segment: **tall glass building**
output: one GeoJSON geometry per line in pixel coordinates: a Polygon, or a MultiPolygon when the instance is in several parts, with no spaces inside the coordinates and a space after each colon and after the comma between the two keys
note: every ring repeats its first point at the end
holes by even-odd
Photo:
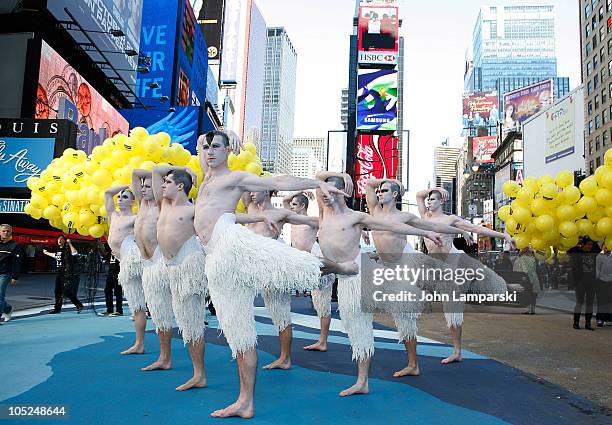
{"type": "Polygon", "coordinates": [[[557,62],[555,52],[555,13],[553,4],[523,4],[519,5],[494,5],[481,7],[473,33],[472,58],[473,63],[465,70],[466,92],[496,90],[499,78],[518,77],[528,77],[536,80],[557,77],[557,62]]]}
{"type": "Polygon", "coordinates": [[[284,27],[267,28],[267,36],[263,100],[262,133],[258,152],[265,170],[273,173],[290,174],[292,170],[291,161],[294,124],[297,55],[284,27]]]}

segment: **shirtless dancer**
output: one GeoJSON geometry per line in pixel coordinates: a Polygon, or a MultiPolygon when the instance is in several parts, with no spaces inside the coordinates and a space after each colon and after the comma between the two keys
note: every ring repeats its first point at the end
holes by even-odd
{"type": "Polygon", "coordinates": [[[136,340],[133,346],[120,354],[144,354],[144,337],[146,325],[146,303],[141,279],[142,271],[142,263],[139,249],[134,238],[134,226],[136,217],[132,212],[132,207],[135,199],[133,193],[128,190],[129,186],[124,185],[110,188],[105,192],[105,206],[110,222],[108,241],[109,246],[115,257],[120,260],[120,271],[118,277],[119,283],[122,287],[130,308],[134,316],[136,332],[136,340]],[[118,212],[115,208],[114,197],[118,193],[118,212]]]}
{"type": "MultiPolygon", "coordinates": [[[[425,220],[456,227],[460,229],[486,236],[504,239],[513,247],[515,242],[510,235],[497,232],[481,226],[474,225],[457,216],[445,214],[442,209],[442,205],[448,198],[448,193],[445,189],[439,188],[421,190],[416,195],[420,216],[425,220]]],[[[426,240],[425,243],[429,253],[441,255],[446,258],[446,262],[467,261],[475,266],[484,268],[486,278],[482,282],[482,290],[491,293],[502,293],[506,291],[515,291],[519,292],[525,290],[520,284],[506,284],[504,280],[492,271],[453,246],[453,237],[445,234],[442,246],[437,246],[426,240]],[[452,258],[446,255],[449,254],[453,254],[452,258]]],[[[461,341],[463,317],[463,305],[456,302],[443,303],[447,325],[450,329],[454,349],[451,355],[441,361],[442,365],[461,361],[461,341]]],[[[467,290],[467,285],[455,287],[463,291],[467,290]]]]}
{"type": "Polygon", "coordinates": [[[250,419],[254,414],[253,398],[257,366],[256,337],[253,303],[256,292],[266,289],[276,289],[282,292],[310,289],[318,285],[321,263],[317,257],[260,236],[241,226],[235,224],[235,208],[244,192],[272,190],[301,190],[319,188],[327,195],[343,192],[324,182],[287,176],[259,177],[246,172],[229,170],[227,163],[229,153],[238,151],[240,142],[219,131],[211,131],[198,139],[198,148],[202,169],[207,177],[199,191],[196,206],[195,227],[206,252],[206,270],[211,298],[217,310],[217,317],[233,354],[237,359],[240,382],[240,393],[236,402],[226,408],[212,413],[214,417],[237,416],[250,419]]]}
{"type": "Polygon", "coordinates": [[[171,344],[173,320],[172,301],[168,279],[164,279],[164,273],[162,272],[161,255],[157,240],[157,223],[159,215],[159,206],[154,197],[152,186],[152,171],[137,169],[132,173],[132,189],[139,204],[139,208],[134,227],[134,235],[142,257],[143,265],[142,282],[146,300],[159,338],[160,348],[159,358],[152,364],[141,369],[142,371],[161,370],[167,370],[172,368],[171,353],[171,344]]]}
{"type": "MultiPolygon", "coordinates": [[[[399,211],[396,206],[399,198],[404,195],[405,189],[400,181],[391,179],[369,179],[366,185],[366,201],[370,215],[387,222],[394,222],[408,224],[422,229],[451,234],[461,234],[469,238],[469,233],[447,225],[420,219],[415,215],[408,212],[399,211]]],[[[412,301],[402,307],[404,311],[395,311],[391,313],[397,327],[400,341],[404,343],[407,352],[408,366],[394,373],[393,377],[416,376],[420,374],[417,358],[417,327],[416,322],[424,307],[424,302],[421,302],[423,290],[414,284],[403,288],[415,293],[417,301],[412,301]]],[[[372,235],[377,252],[384,265],[391,268],[397,264],[402,265],[414,261],[417,268],[424,263],[420,257],[425,255],[414,250],[404,235],[386,231],[372,231],[372,235]]]]}
{"type": "MultiPolygon", "coordinates": [[[[399,222],[391,222],[373,217],[365,213],[351,210],[346,204],[344,195],[329,194],[317,190],[317,201],[319,205],[320,222],[319,237],[320,246],[324,256],[332,261],[343,262],[352,260],[361,265],[360,237],[365,226],[373,230],[389,231],[406,235],[410,234],[423,236],[431,239],[433,243],[441,243],[441,237],[433,232],[421,230],[399,222]]],[[[369,393],[368,378],[371,359],[374,352],[373,314],[362,311],[360,299],[361,295],[361,275],[352,276],[340,276],[338,283],[338,300],[341,319],[350,341],[352,349],[352,358],[357,361],[358,367],[357,382],[351,387],[340,392],[340,396],[369,393]]],[[[317,174],[317,179],[328,182],[352,194],[353,185],[349,175],[323,171],[317,174]]]]}
{"type": "MultiPolygon", "coordinates": [[[[304,347],[304,350],[327,351],[327,343],[331,319],[331,305],[332,289],[335,278],[334,273],[320,277],[320,287],[311,291],[312,302],[320,321],[320,336],[316,343],[304,347]]],[[[291,246],[306,252],[311,252],[313,255],[322,256],[318,242],[316,240],[318,229],[318,219],[316,219],[316,227],[308,225],[291,225],[291,246]]],[[[314,199],[312,192],[303,192],[299,191],[286,194],[283,199],[283,207],[299,215],[306,216],[309,203],[309,199],[314,199]]]]}
{"type": "Polygon", "coordinates": [[[204,268],[204,254],[194,230],[194,205],[186,198],[196,180],[192,171],[184,167],[155,166],[152,173],[152,182],[154,197],[161,207],[157,224],[157,238],[162,257],[161,261],[164,267],[163,273],[169,282],[172,307],[179,330],[188,349],[193,368],[193,377],[175,389],[179,391],[206,386],[206,379],[204,367],[204,340],[206,300],[207,289],[204,268]]]}

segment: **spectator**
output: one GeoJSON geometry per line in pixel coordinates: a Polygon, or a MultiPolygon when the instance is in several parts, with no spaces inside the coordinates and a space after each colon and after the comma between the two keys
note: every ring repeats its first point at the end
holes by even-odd
{"type": "Polygon", "coordinates": [[[78,251],[74,247],[70,239],[66,239],[65,235],[61,235],[57,238],[58,250],[53,252],[43,250],[44,254],[55,259],[57,272],[55,287],[55,306],[53,310],[48,313],[53,314],[57,314],[61,313],[63,297],[65,295],[77,307],[77,313],[81,312],[83,308],[83,304],[78,299],[75,293],[73,284],[75,277],[79,278],[77,260],[78,251]]]}
{"type": "Polygon", "coordinates": [[[108,262],[108,270],[105,289],[106,312],[99,315],[104,316],[123,316],[123,297],[122,288],[118,281],[118,276],[120,268],[120,261],[110,252],[108,262]],[[113,293],[115,297],[116,311],[114,311],[113,302],[113,293]]]}
{"type": "Polygon", "coordinates": [[[3,223],[0,227],[0,317],[4,314],[4,323],[8,322],[11,318],[13,311],[12,306],[6,302],[6,291],[9,284],[16,285],[18,281],[21,268],[21,247],[12,238],[12,226],[3,223]]]}
{"type": "Polygon", "coordinates": [[[535,307],[538,294],[541,290],[540,282],[538,277],[536,260],[531,249],[527,246],[521,250],[519,256],[515,261],[513,266],[513,270],[519,272],[527,273],[531,286],[530,303],[529,308],[524,314],[535,314],[535,307]]]}
{"type": "Polygon", "coordinates": [[[597,309],[596,321],[598,327],[602,327],[605,325],[610,325],[612,321],[611,307],[612,301],[612,254],[608,246],[604,245],[603,250],[596,258],[596,276],[597,282],[596,287],[597,309]]]}
{"type": "Polygon", "coordinates": [[[35,258],[36,250],[34,246],[30,243],[28,243],[25,248],[26,264],[26,270],[28,273],[32,273],[34,271],[35,267],[35,258]]]}
{"type": "Polygon", "coordinates": [[[507,251],[503,251],[500,258],[498,265],[498,269],[501,270],[513,270],[513,265],[512,261],[510,257],[510,253],[507,251]]]}
{"type": "Polygon", "coordinates": [[[593,309],[593,302],[595,294],[596,279],[595,274],[595,259],[599,250],[596,244],[589,238],[584,238],[581,251],[573,253],[573,265],[576,300],[574,311],[574,321],[573,325],[574,329],[580,329],[579,323],[583,305],[586,300],[585,311],[585,329],[594,330],[591,324],[593,309]]]}

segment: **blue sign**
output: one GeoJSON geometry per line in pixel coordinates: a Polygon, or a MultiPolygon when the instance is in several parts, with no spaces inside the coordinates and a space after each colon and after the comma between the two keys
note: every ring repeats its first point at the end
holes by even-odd
{"type": "Polygon", "coordinates": [[[203,106],[206,95],[207,87],[206,85],[208,73],[208,55],[206,43],[200,27],[197,23],[194,12],[188,0],[181,0],[182,4],[178,37],[177,44],[178,58],[176,66],[175,105],[180,106],[203,106]]]}
{"type": "Polygon", "coordinates": [[[145,1],[143,7],[142,28],[140,38],[140,50],[141,54],[150,58],[149,73],[138,75],[136,93],[146,105],[157,106],[169,106],[171,96],[174,71],[174,54],[176,42],[176,23],[178,12],[178,1],[174,0],[164,1],[145,1]],[[167,96],[169,101],[159,101],[160,96],[167,96]],[[154,88],[149,87],[153,83],[154,88]]]}
{"type": "Polygon", "coordinates": [[[138,126],[145,127],[150,134],[161,132],[166,132],[170,135],[172,143],[179,143],[193,154],[195,154],[196,148],[196,144],[199,133],[199,125],[202,107],[189,106],[181,107],[176,105],[174,112],[169,112],[165,110],[124,109],[120,111],[129,122],[131,128],[138,126]]]}
{"type": "Polygon", "coordinates": [[[45,169],[54,157],[54,151],[56,140],[53,138],[22,138],[0,137],[0,188],[25,188],[27,179],[33,176],[39,176],[41,172],[45,169]]]}
{"type": "Polygon", "coordinates": [[[28,201],[27,199],[18,199],[4,198],[0,198],[0,213],[16,213],[25,214],[24,208],[28,201]]]}

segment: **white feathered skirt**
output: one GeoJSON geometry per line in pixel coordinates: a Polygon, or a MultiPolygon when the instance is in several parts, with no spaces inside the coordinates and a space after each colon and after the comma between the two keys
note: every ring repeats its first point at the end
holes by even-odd
{"type": "MultiPolygon", "coordinates": [[[[327,317],[331,317],[331,303],[333,284],[337,275],[333,274],[326,274],[328,275],[321,276],[319,280],[319,284],[318,288],[311,291],[313,305],[319,318],[327,317]]],[[[311,253],[318,257],[324,257],[319,245],[316,241],[312,246],[311,253]]]]}
{"type": "Polygon", "coordinates": [[[152,320],[156,327],[156,332],[172,330],[173,325],[174,314],[172,307],[172,296],[169,283],[170,277],[167,273],[167,269],[163,260],[160,248],[156,247],[154,254],[150,259],[142,259],[143,264],[142,283],[146,300],[151,314],[152,320]]]}
{"type": "MultiPolygon", "coordinates": [[[[352,359],[355,361],[361,361],[366,360],[372,357],[374,353],[373,318],[373,314],[364,312],[361,306],[361,273],[350,276],[338,275],[338,303],[341,320],[344,327],[348,335],[352,350],[352,359]]],[[[355,260],[361,270],[361,251],[355,260]]]]}
{"type": "Polygon", "coordinates": [[[122,242],[119,255],[120,263],[120,270],[118,276],[118,281],[121,286],[126,297],[130,308],[133,313],[146,310],[146,301],[144,291],[142,285],[142,260],[140,252],[133,235],[128,235],[122,242]]]}
{"type": "Polygon", "coordinates": [[[199,341],[204,339],[206,310],[206,297],[208,293],[208,285],[205,270],[205,254],[198,237],[194,235],[183,244],[175,257],[171,259],[163,258],[163,262],[166,268],[165,272],[169,283],[172,301],[172,306],[178,327],[185,344],[199,341]]]}

